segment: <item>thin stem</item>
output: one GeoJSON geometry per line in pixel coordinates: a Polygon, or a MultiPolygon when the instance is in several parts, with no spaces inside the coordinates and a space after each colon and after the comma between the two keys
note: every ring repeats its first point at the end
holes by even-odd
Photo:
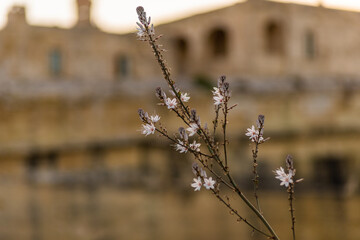
{"type": "Polygon", "coordinates": [[[293,240],[295,240],[295,216],[294,214],[295,210],[293,206],[294,194],[294,184],[290,183],[289,186],[288,191],[289,195],[289,199],[290,209],[289,209],[291,217],[292,226],[291,226],[293,238],[293,240]]]}
{"type": "Polygon", "coordinates": [[[219,195],[218,192],[213,189],[211,189],[214,194],[226,207],[230,209],[231,213],[235,214],[239,219],[239,220],[243,221],[255,231],[256,231],[269,238],[273,237],[272,236],[262,231],[249,222],[239,214],[237,210],[235,209],[219,195]]]}
{"type": "Polygon", "coordinates": [[[214,125],[213,130],[213,138],[215,139],[216,130],[218,123],[218,119],[219,115],[220,105],[215,105],[215,118],[213,122],[213,127],[214,125]]]}
{"type": "Polygon", "coordinates": [[[224,170],[231,184],[235,189],[235,191],[239,196],[245,203],[256,215],[262,222],[272,235],[272,238],[275,240],[279,240],[279,238],[276,233],[272,228],[260,211],[256,210],[258,209],[252,205],[252,204],[241,191],[232,177],[229,171],[225,169],[225,167],[219,157],[213,153],[211,148],[208,145],[208,149],[209,149],[211,153],[217,161],[222,169],[224,170]]]}
{"type": "Polygon", "coordinates": [[[227,182],[218,174],[211,168],[206,164],[202,158],[198,156],[194,153],[193,153],[196,159],[198,159],[199,162],[214,175],[217,179],[219,181],[223,183],[230,189],[233,191],[235,191],[234,187],[227,182]]]}
{"type": "MultiPolygon", "coordinates": [[[[199,152],[194,151],[190,149],[187,149],[196,157],[194,158],[198,159],[201,164],[207,169],[219,180],[223,183],[230,189],[234,191],[235,191],[234,187],[232,186],[227,182],[219,175],[207,165],[201,157],[202,156],[209,158],[209,159],[212,158],[212,157],[206,154],[199,152]]],[[[157,128],[155,130],[163,136],[167,138],[171,141],[177,144],[179,144],[185,147],[187,147],[186,145],[182,144],[181,144],[164,132],[157,128]]]]}
{"type": "Polygon", "coordinates": [[[224,121],[222,127],[223,125],[223,138],[224,154],[225,166],[226,172],[228,168],[227,153],[227,143],[226,134],[227,118],[228,111],[227,106],[228,97],[225,97],[223,112],[224,117],[224,121]]]}
{"type": "MultiPolygon", "coordinates": [[[[258,195],[257,193],[259,180],[259,176],[257,172],[257,165],[258,167],[257,160],[257,156],[259,148],[257,147],[259,147],[260,135],[255,143],[255,150],[252,151],[253,155],[253,172],[254,176],[253,180],[254,186],[254,195],[256,202],[257,207],[260,212],[261,212],[261,210],[258,195]]],[[[259,133],[261,129],[260,127],[259,131],[259,133]]]]}
{"type": "MultiPolygon", "coordinates": [[[[156,44],[155,45],[155,41],[153,38],[150,34],[148,34],[150,46],[152,47],[153,51],[158,62],[162,71],[164,77],[170,86],[175,95],[177,99],[181,105],[183,109],[186,114],[185,114],[188,119],[190,118],[190,114],[187,108],[184,104],[179,94],[175,88],[174,85],[174,81],[171,79],[170,72],[164,60],[163,59],[162,55],[159,50],[156,44]]],[[[148,26],[145,25],[145,28],[148,33],[148,26]]]]}
{"type": "MultiPolygon", "coordinates": [[[[199,126],[200,133],[200,137],[204,140],[212,156],[218,163],[221,167],[227,176],[229,180],[235,191],[246,204],[260,219],[269,231],[271,234],[271,236],[262,232],[261,230],[257,230],[256,228],[252,227],[253,229],[262,233],[266,236],[275,240],[279,239],[276,234],[262,214],[256,209],[240,190],[235,182],[231,176],[229,171],[227,167],[227,157],[225,157],[225,167],[221,160],[216,152],[216,148],[215,148],[204,130],[199,126]]],[[[162,71],[164,77],[168,83],[175,94],[176,97],[183,109],[186,117],[189,121],[191,115],[187,107],[186,107],[181,99],[180,95],[175,88],[174,83],[170,76],[170,72],[166,65],[160,52],[155,42],[158,39],[155,39],[149,33],[148,35],[149,29],[148,25],[144,24],[145,29],[149,39],[148,40],[162,71]]],[[[164,135],[170,139],[172,139],[168,135],[164,135]]],[[[226,124],[226,118],[225,121],[226,124]]],[[[226,137],[223,138],[226,139],[226,137]]]]}

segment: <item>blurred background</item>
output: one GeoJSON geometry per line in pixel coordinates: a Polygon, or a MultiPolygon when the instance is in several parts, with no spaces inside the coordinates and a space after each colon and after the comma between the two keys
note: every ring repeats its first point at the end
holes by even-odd
{"type": "MultiPolygon", "coordinates": [[[[246,128],[255,124],[258,114],[265,114],[265,136],[272,139],[261,147],[259,155],[260,199],[263,211],[282,239],[291,239],[287,194],[274,177],[273,170],[285,164],[286,154],[293,154],[298,177],[306,180],[296,186],[297,237],[301,240],[357,240],[360,236],[360,207],[359,184],[360,162],[360,26],[360,3],[356,1],[271,1],[259,0],[237,1],[163,1],[67,0],[0,0],[0,147],[0,239],[48,240],[75,239],[113,240],[118,239],[151,240],[174,239],[264,239],[236,220],[220,202],[205,190],[194,193],[190,185],[193,177],[191,156],[177,153],[166,139],[141,135],[141,123],[137,114],[138,108],[160,115],[162,123],[172,135],[182,123],[164,107],[159,106],[153,90],[159,86],[167,88],[149,46],[135,39],[136,6],[143,5],[156,25],[156,33],[165,35],[160,41],[168,51],[165,55],[179,87],[191,95],[190,106],[197,109],[203,123],[211,124],[214,116],[211,90],[220,75],[226,75],[231,85],[233,103],[239,104],[229,115],[229,145],[230,167],[241,188],[252,199],[251,145],[245,134],[246,128]]],[[[257,225],[257,220],[235,195],[227,193],[241,214],[257,225]]]]}

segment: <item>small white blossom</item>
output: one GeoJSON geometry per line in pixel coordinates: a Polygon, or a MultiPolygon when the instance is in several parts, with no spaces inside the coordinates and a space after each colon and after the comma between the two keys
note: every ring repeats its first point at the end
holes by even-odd
{"type": "Polygon", "coordinates": [[[188,102],[190,98],[190,96],[188,96],[188,93],[181,93],[181,100],[184,102],[188,102]]]}
{"type": "Polygon", "coordinates": [[[137,29],[137,35],[140,40],[145,39],[146,35],[145,33],[146,33],[145,29],[141,24],[137,22],[136,24],[140,27],[138,28],[137,29]]]}
{"type": "Polygon", "coordinates": [[[292,176],[293,178],[293,171],[290,170],[288,174],[287,175],[282,167],[278,168],[280,169],[275,170],[276,176],[275,178],[279,179],[281,181],[280,186],[285,185],[285,187],[289,187],[289,184],[292,183],[293,183],[292,176]]]}
{"type": "Polygon", "coordinates": [[[199,191],[201,189],[202,183],[201,179],[199,176],[198,178],[194,178],[193,181],[195,182],[191,184],[191,187],[195,188],[194,189],[194,191],[199,191]]]}
{"type": "Polygon", "coordinates": [[[285,175],[287,175],[282,167],[280,167],[280,168],[275,170],[275,172],[277,176],[274,178],[281,179],[283,178],[287,176],[285,175]]]}
{"type": "Polygon", "coordinates": [[[149,124],[144,124],[142,125],[143,127],[142,135],[143,134],[146,136],[150,134],[154,134],[156,128],[155,127],[153,124],[153,123],[149,124]]]}
{"type": "Polygon", "coordinates": [[[280,179],[281,181],[280,185],[285,185],[285,187],[288,187],[290,183],[293,183],[292,176],[290,173],[288,174],[283,178],[280,179]]]}
{"type": "Polygon", "coordinates": [[[153,116],[150,116],[150,120],[154,123],[158,122],[160,119],[161,118],[157,115],[153,116]]]}
{"type": "Polygon", "coordinates": [[[176,151],[179,151],[181,153],[185,153],[189,150],[188,149],[184,143],[184,142],[178,139],[179,144],[178,142],[175,146],[176,151]]]}
{"type": "Polygon", "coordinates": [[[257,138],[258,134],[258,132],[255,128],[253,124],[251,128],[247,128],[247,132],[244,134],[249,137],[249,139],[253,140],[253,139],[257,138]]]}
{"type": "Polygon", "coordinates": [[[220,92],[219,88],[215,87],[213,87],[214,91],[212,91],[213,95],[221,95],[220,92]]]}
{"type": "Polygon", "coordinates": [[[200,148],[201,144],[200,143],[196,143],[195,139],[192,144],[191,142],[190,146],[189,144],[191,150],[198,152],[200,152],[200,148]]]}
{"type": "Polygon", "coordinates": [[[198,130],[199,129],[197,124],[195,123],[190,123],[190,127],[186,129],[189,133],[189,136],[192,136],[196,134],[198,130]]]}
{"type": "Polygon", "coordinates": [[[253,124],[251,128],[247,128],[247,132],[244,134],[249,137],[249,139],[253,142],[257,142],[261,143],[265,141],[263,137],[261,135],[259,141],[258,140],[259,135],[259,131],[255,129],[254,125],[253,124]]]}
{"type": "Polygon", "coordinates": [[[224,97],[221,93],[219,88],[215,87],[213,89],[215,90],[211,92],[213,93],[214,105],[216,105],[217,106],[222,104],[222,102],[223,104],[225,99],[224,97]]]}
{"type": "Polygon", "coordinates": [[[213,97],[214,101],[214,105],[219,106],[217,105],[221,105],[224,101],[224,97],[221,95],[216,95],[213,97]]]}
{"type": "Polygon", "coordinates": [[[177,103],[176,98],[170,99],[171,98],[167,98],[165,102],[166,105],[168,109],[174,109],[177,105],[177,103]]]}
{"type": "Polygon", "coordinates": [[[208,178],[204,178],[204,187],[209,190],[210,189],[214,189],[215,180],[212,179],[212,177],[208,178]]]}

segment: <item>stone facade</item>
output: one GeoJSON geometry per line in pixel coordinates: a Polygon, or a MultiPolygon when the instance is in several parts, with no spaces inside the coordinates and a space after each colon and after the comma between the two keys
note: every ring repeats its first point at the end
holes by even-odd
{"type": "MultiPolygon", "coordinates": [[[[230,115],[231,155],[234,161],[240,158],[233,166],[240,172],[246,173],[239,163],[247,165],[246,159],[250,159],[250,147],[244,135],[245,128],[254,123],[259,113],[266,114],[266,133],[273,138],[263,149],[261,156],[270,170],[283,163],[286,154],[292,153],[305,177],[317,179],[317,168],[325,169],[321,174],[325,184],[342,185],[351,193],[357,189],[360,161],[360,151],[358,147],[360,135],[360,72],[358,68],[360,61],[360,29],[357,24],[360,19],[360,13],[293,4],[252,0],[221,9],[157,26],[155,32],[165,34],[161,40],[168,51],[166,55],[175,78],[179,80],[179,86],[189,92],[192,97],[191,106],[198,108],[204,122],[210,123],[213,109],[210,92],[204,86],[215,83],[216,78],[223,74],[227,75],[233,88],[233,102],[240,104],[230,115]]],[[[71,173],[82,171],[101,175],[103,171],[123,175],[133,171],[133,176],[119,182],[135,178],[137,169],[146,169],[147,173],[160,172],[164,178],[172,177],[167,168],[170,164],[174,170],[179,162],[168,163],[168,158],[181,160],[182,156],[170,150],[167,142],[150,137],[144,138],[138,131],[141,125],[135,110],[142,107],[151,113],[157,103],[153,93],[156,86],[163,85],[161,73],[147,44],[137,41],[134,33],[119,35],[102,32],[90,18],[91,0],[78,0],[79,20],[72,29],[66,29],[32,26],[26,23],[26,10],[17,6],[9,13],[7,26],[0,31],[0,162],[4,176],[11,173],[47,181],[78,181],[71,173]]],[[[179,122],[164,109],[156,108],[172,132],[177,129],[179,122]]]]}

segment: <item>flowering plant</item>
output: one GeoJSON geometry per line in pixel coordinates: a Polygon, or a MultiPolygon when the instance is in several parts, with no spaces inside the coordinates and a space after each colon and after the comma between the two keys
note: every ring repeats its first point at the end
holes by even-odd
{"type": "MultiPolygon", "coordinates": [[[[146,136],[156,132],[165,137],[172,142],[175,150],[181,153],[191,153],[197,162],[193,164],[192,169],[195,176],[190,186],[194,188],[194,191],[200,191],[202,187],[212,192],[215,197],[229,209],[231,213],[237,216],[238,221],[242,221],[255,231],[270,239],[279,240],[278,236],[265,217],[260,208],[259,198],[257,194],[259,178],[257,171],[257,158],[260,145],[266,142],[270,138],[264,138],[264,127],[265,117],[260,114],[254,127],[248,128],[246,134],[254,146],[252,151],[253,165],[253,174],[254,196],[256,201],[255,205],[245,196],[235,181],[228,164],[228,159],[227,148],[228,142],[226,132],[228,121],[228,114],[236,105],[228,105],[231,97],[230,86],[224,75],[218,79],[217,86],[212,89],[213,96],[215,116],[213,123],[212,129],[209,129],[207,124],[201,124],[200,117],[195,109],[190,109],[186,103],[190,100],[189,94],[181,91],[171,78],[170,71],[166,64],[162,54],[163,50],[158,42],[161,36],[156,36],[154,27],[151,23],[151,17],[147,18],[146,13],[142,7],[137,7],[137,12],[139,20],[137,24],[139,28],[137,33],[139,40],[145,41],[149,43],[162,72],[163,76],[169,87],[170,98],[161,87],[156,89],[156,95],[160,102],[159,105],[165,106],[182,120],[185,126],[178,129],[178,133],[174,136],[169,135],[166,128],[160,122],[159,115],[151,116],[142,109],[137,110],[143,125],[142,133],[146,136]],[[244,203],[257,217],[265,227],[266,230],[256,226],[251,222],[242,216],[231,204],[229,198],[221,195],[222,191],[219,186],[224,186],[237,194],[244,203]],[[219,123],[221,124],[222,135],[221,141],[215,138],[219,123]],[[215,163],[218,168],[213,168],[215,163]],[[197,137],[197,140],[191,138],[197,137]],[[208,173],[212,175],[209,178],[208,173]]],[[[295,240],[295,221],[293,205],[294,184],[302,180],[294,181],[295,172],[292,159],[289,155],[286,160],[288,170],[287,174],[282,167],[275,171],[277,179],[281,181],[280,185],[287,187],[289,195],[291,218],[292,223],[293,239],[295,240]]]]}

